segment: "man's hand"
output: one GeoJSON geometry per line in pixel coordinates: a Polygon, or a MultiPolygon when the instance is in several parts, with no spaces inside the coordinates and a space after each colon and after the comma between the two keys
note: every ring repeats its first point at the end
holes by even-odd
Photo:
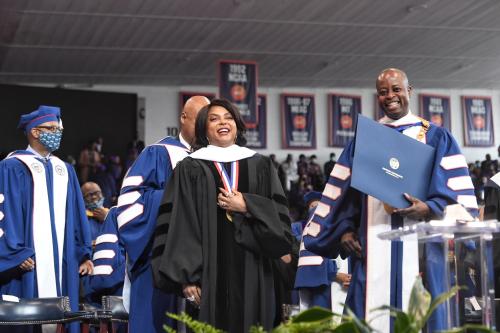
{"type": "Polygon", "coordinates": [[[346,289],[349,287],[351,280],[351,274],[339,273],[337,273],[336,278],[336,282],[337,282],[342,285],[343,288],[346,289]]]}
{"type": "Polygon", "coordinates": [[[24,261],[19,266],[20,269],[26,272],[29,271],[33,270],[35,267],[35,261],[31,258],[29,258],[24,261]]]}
{"type": "Polygon", "coordinates": [[[350,254],[354,254],[361,259],[362,255],[362,249],[356,234],[353,232],[346,232],[341,238],[341,244],[342,248],[350,254]]]}
{"type": "Polygon", "coordinates": [[[79,270],[79,274],[82,275],[92,274],[94,266],[92,261],[88,259],[81,264],[80,263],[79,270]]]}
{"type": "Polygon", "coordinates": [[[424,219],[428,218],[431,213],[430,209],[426,203],[406,193],[404,193],[405,198],[411,203],[411,207],[400,209],[396,209],[393,211],[403,217],[408,217],[415,220],[424,219]]]}
{"type": "Polygon", "coordinates": [[[102,208],[97,208],[93,210],[92,211],[93,214],[95,218],[101,222],[103,222],[104,221],[106,216],[109,211],[109,209],[101,207],[102,208]]]}
{"type": "Polygon", "coordinates": [[[201,289],[199,286],[195,285],[183,285],[183,292],[184,296],[186,299],[194,304],[199,307],[201,303],[201,289]]]}

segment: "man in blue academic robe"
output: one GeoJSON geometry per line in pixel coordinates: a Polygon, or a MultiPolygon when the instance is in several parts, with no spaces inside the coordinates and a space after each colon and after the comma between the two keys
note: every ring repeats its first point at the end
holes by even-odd
{"type": "MultiPolygon", "coordinates": [[[[151,260],[153,237],[160,203],[165,188],[175,166],[178,162],[188,155],[191,143],[194,142],[194,125],[197,113],[201,108],[209,103],[208,98],[201,96],[194,96],[187,101],[180,116],[180,134],[178,138],[167,137],[145,148],[141,153],[124,178],[117,206],[117,221],[119,237],[124,244],[127,255],[127,273],[124,289],[124,305],[129,308],[129,328],[131,333],[140,332],[164,332],[162,327],[167,321],[166,312],[177,312],[177,296],[166,294],[153,286],[153,281],[151,269],[151,260]]],[[[170,319],[169,324],[174,323],[170,319]]]]}
{"type": "MultiPolygon", "coordinates": [[[[62,125],[59,107],[41,106],[34,112],[22,116],[18,127],[25,132],[29,144],[26,150],[14,151],[0,163],[0,294],[26,298],[69,296],[72,310],[78,310],[79,274],[88,274],[92,272],[93,266],[89,259],[91,254],[91,240],[82,196],[76,175],[72,167],[52,154],[59,146],[62,134],[62,125]]],[[[72,325],[72,331],[78,331],[78,325],[72,325]]]]}
{"type": "MultiPolygon", "coordinates": [[[[447,205],[459,203],[477,215],[477,204],[466,161],[453,137],[446,129],[434,125],[412,114],[409,108],[409,102],[412,89],[404,72],[393,68],[381,72],[377,79],[376,85],[379,103],[386,115],[380,122],[406,135],[435,148],[435,156],[427,198],[424,202],[405,194],[411,207],[403,209],[394,209],[375,198],[362,193],[350,187],[355,140],[348,144],[331,173],[320,202],[306,227],[303,239],[307,249],[324,256],[334,258],[339,254],[344,257],[350,255],[353,272],[346,303],[357,315],[368,320],[373,319],[371,323],[375,328],[383,332],[391,332],[393,324],[387,314],[380,317],[380,313],[370,311],[383,305],[389,305],[406,310],[411,289],[416,277],[419,273],[418,260],[418,243],[409,241],[402,242],[379,240],[377,234],[424,219],[440,218],[447,205]]],[[[426,276],[432,296],[436,296],[444,290],[438,268],[445,264],[438,244],[426,244],[426,276]]],[[[440,308],[428,324],[432,331],[442,329],[445,322],[443,312],[444,308],[440,308]]]]}

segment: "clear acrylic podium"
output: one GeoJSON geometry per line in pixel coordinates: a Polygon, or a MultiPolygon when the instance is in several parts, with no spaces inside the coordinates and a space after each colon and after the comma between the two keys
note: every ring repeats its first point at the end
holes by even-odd
{"type": "MultiPolygon", "coordinates": [[[[422,222],[381,233],[377,237],[386,240],[396,240],[405,241],[405,236],[417,234],[419,243],[438,242],[442,244],[443,258],[447,258],[447,263],[444,268],[444,274],[445,288],[449,289],[454,285],[463,285],[463,277],[468,273],[464,271],[465,267],[463,258],[456,255],[467,246],[474,244],[475,248],[478,279],[478,285],[479,297],[464,298],[462,291],[445,303],[448,329],[458,327],[467,322],[472,322],[484,325],[492,329],[496,329],[495,314],[495,294],[491,250],[491,242],[494,234],[500,231],[500,223],[495,220],[473,222],[439,221],[434,221],[422,222]]],[[[406,241],[415,241],[413,236],[411,240],[407,239],[406,241]]]]}

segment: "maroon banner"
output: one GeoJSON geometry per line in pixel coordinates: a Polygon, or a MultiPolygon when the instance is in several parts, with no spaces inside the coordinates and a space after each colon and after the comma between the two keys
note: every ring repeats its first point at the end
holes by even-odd
{"type": "Polygon", "coordinates": [[[487,147],[494,146],[494,133],[491,97],[462,96],[462,104],[464,124],[464,132],[465,144],[466,146],[487,147]]]}
{"type": "Polygon", "coordinates": [[[376,93],[374,96],[374,120],[378,121],[385,116],[385,112],[384,111],[380,106],[378,99],[378,95],[376,93]]]}
{"type": "Polygon", "coordinates": [[[248,126],[245,135],[246,140],[247,138],[247,147],[251,148],[260,149],[265,149],[267,146],[267,95],[263,94],[258,94],[258,107],[259,113],[258,117],[259,121],[257,126],[248,126]]]}
{"type": "Polygon", "coordinates": [[[256,62],[247,61],[225,60],[219,60],[218,78],[219,92],[219,97],[224,98],[235,104],[240,111],[246,125],[252,125],[256,126],[258,122],[257,89],[258,83],[258,70],[256,62]]]}
{"type": "Polygon", "coordinates": [[[420,116],[425,119],[430,121],[436,125],[442,127],[446,128],[451,131],[451,119],[450,100],[449,96],[436,95],[428,94],[419,94],[420,106],[420,116]]]}
{"type": "Polygon", "coordinates": [[[316,149],[316,144],[315,108],[314,101],[314,95],[304,94],[285,94],[287,93],[281,95],[281,108],[282,130],[282,142],[283,148],[304,149],[316,149]]]}
{"type": "Polygon", "coordinates": [[[200,92],[184,91],[180,91],[179,94],[179,112],[182,112],[183,107],[185,103],[186,103],[188,99],[194,96],[204,96],[211,100],[215,98],[215,94],[213,93],[200,92]]]}
{"type": "Polygon", "coordinates": [[[328,112],[329,126],[328,125],[329,133],[329,141],[328,139],[329,146],[340,147],[344,147],[355,135],[357,116],[361,111],[361,96],[357,96],[340,94],[329,94],[328,98],[329,114],[328,112]]]}

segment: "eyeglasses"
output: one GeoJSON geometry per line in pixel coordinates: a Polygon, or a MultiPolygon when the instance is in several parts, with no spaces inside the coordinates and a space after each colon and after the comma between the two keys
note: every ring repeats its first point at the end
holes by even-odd
{"type": "Polygon", "coordinates": [[[61,132],[63,132],[63,128],[58,126],[38,126],[34,128],[41,129],[45,129],[52,133],[61,132]]]}
{"type": "Polygon", "coordinates": [[[89,199],[95,196],[100,197],[101,197],[102,193],[101,191],[94,191],[96,192],[91,192],[84,195],[85,200],[86,199],[89,199]]]}

